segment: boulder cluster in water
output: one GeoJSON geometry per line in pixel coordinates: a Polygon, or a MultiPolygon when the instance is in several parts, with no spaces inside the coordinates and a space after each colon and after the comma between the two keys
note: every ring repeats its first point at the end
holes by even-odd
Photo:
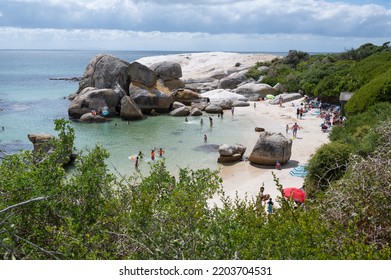
{"type": "Polygon", "coordinates": [[[182,69],[179,63],[166,61],[155,63],[148,67],[136,61],[131,63],[125,61],[107,54],[99,54],[91,60],[79,82],[79,87],[76,93],[68,97],[72,100],[67,112],[70,118],[86,122],[94,122],[107,121],[109,117],[120,117],[125,120],[137,120],[142,119],[147,115],[156,115],[162,113],[169,113],[174,116],[202,115],[204,111],[211,114],[219,114],[224,110],[229,110],[233,106],[249,106],[248,100],[255,101],[268,95],[277,95],[280,91],[280,84],[273,87],[264,83],[260,83],[246,77],[247,70],[243,70],[238,62],[227,71],[221,71],[219,75],[212,75],[206,78],[198,79],[182,79],[182,69]]]}
{"type": "MultiPolygon", "coordinates": [[[[189,79],[182,79],[182,69],[180,63],[167,61],[155,63],[148,67],[136,61],[131,63],[122,60],[107,54],[100,54],[91,60],[79,82],[79,87],[76,93],[70,96],[71,103],[68,109],[69,117],[84,122],[105,122],[111,117],[120,117],[127,121],[143,119],[147,115],[157,115],[163,113],[168,113],[173,116],[200,116],[205,112],[209,114],[222,114],[224,110],[229,110],[233,107],[249,106],[248,101],[257,101],[271,95],[276,97],[274,102],[280,102],[281,98],[286,102],[302,97],[300,93],[281,93],[285,90],[282,85],[278,84],[273,87],[267,84],[247,78],[246,74],[248,70],[241,70],[239,61],[228,71],[205,78],[189,79]]],[[[262,134],[257,145],[269,148],[254,151],[249,159],[252,163],[260,164],[273,165],[277,158],[284,164],[290,159],[290,153],[291,141],[284,139],[273,139],[280,137],[267,134],[262,134]],[[277,151],[282,144],[284,152],[281,156],[277,151]]],[[[241,159],[246,148],[241,146],[235,146],[221,147],[219,162],[229,162],[241,159]]],[[[267,72],[267,67],[263,66],[261,70],[267,72]]]]}

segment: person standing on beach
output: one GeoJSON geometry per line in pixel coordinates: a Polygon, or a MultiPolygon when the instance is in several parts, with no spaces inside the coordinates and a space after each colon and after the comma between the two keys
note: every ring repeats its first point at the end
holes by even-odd
{"type": "Polygon", "coordinates": [[[208,135],[204,134],[204,142],[207,142],[207,136],[208,135]]]}
{"type": "Polygon", "coordinates": [[[296,111],[297,119],[298,119],[300,115],[300,108],[297,108],[297,113],[296,111]]]}
{"type": "Polygon", "coordinates": [[[201,117],[200,124],[203,125],[204,123],[204,122],[202,118],[201,117]]]}
{"type": "Polygon", "coordinates": [[[288,134],[289,130],[289,124],[287,124],[286,127],[286,134],[288,134]]]}
{"type": "Polygon", "coordinates": [[[292,129],[293,137],[296,138],[298,129],[300,128],[298,124],[296,122],[292,127],[292,129]]]}
{"type": "Polygon", "coordinates": [[[232,117],[234,114],[234,106],[232,106],[231,109],[232,117]]]}
{"type": "Polygon", "coordinates": [[[267,203],[267,210],[268,214],[272,214],[273,212],[273,208],[274,202],[273,204],[272,198],[269,198],[269,201],[267,203]]]}
{"type": "Polygon", "coordinates": [[[211,128],[213,125],[213,120],[210,116],[209,119],[211,128]]]}
{"type": "Polygon", "coordinates": [[[159,156],[162,157],[165,152],[161,147],[158,152],[159,156]]]}
{"type": "Polygon", "coordinates": [[[155,158],[155,150],[153,150],[155,149],[151,150],[151,159],[154,160],[155,158]]]}
{"type": "Polygon", "coordinates": [[[136,159],[135,164],[135,168],[138,169],[139,163],[139,156],[137,156],[136,159]]]}

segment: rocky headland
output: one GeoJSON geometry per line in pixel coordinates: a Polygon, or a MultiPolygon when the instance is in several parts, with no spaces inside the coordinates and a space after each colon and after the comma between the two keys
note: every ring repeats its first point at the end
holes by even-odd
{"type": "MultiPolygon", "coordinates": [[[[270,94],[277,95],[281,93],[278,88],[247,78],[246,74],[248,70],[258,62],[269,61],[277,57],[273,55],[257,54],[247,54],[215,52],[148,57],[142,58],[136,61],[128,62],[107,54],[100,54],[93,58],[87,66],[83,75],[79,81],[79,88],[75,94],[70,95],[71,103],[68,109],[68,113],[70,118],[86,122],[99,122],[106,121],[113,117],[119,117],[126,120],[138,120],[150,115],[156,115],[162,113],[169,113],[174,116],[200,115],[202,112],[219,114],[223,110],[229,110],[233,106],[249,106],[248,101],[256,101],[270,94]]],[[[267,71],[267,67],[263,67],[262,71],[267,71]]]]}

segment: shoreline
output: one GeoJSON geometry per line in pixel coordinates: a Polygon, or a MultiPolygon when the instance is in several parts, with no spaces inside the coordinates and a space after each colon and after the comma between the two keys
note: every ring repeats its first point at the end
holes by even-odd
{"type": "MultiPolygon", "coordinates": [[[[267,166],[253,165],[247,160],[227,165],[222,165],[219,174],[223,181],[223,189],[226,195],[234,198],[237,192],[239,198],[252,197],[255,199],[259,191],[260,187],[264,184],[265,194],[269,194],[275,202],[276,197],[281,195],[278,190],[273,178],[272,171],[276,176],[284,187],[302,187],[305,178],[290,175],[289,172],[297,166],[306,164],[314,152],[322,145],[329,142],[328,133],[322,133],[320,125],[323,120],[309,112],[301,119],[296,119],[296,109],[304,99],[304,98],[290,102],[284,103],[282,107],[276,105],[272,105],[267,101],[256,102],[256,108],[253,107],[254,102],[251,102],[251,106],[235,108],[235,110],[240,111],[245,117],[254,122],[256,126],[262,127],[262,123],[257,123],[257,117],[262,116],[262,119],[266,118],[272,121],[280,124],[276,131],[292,138],[292,133],[290,129],[287,135],[285,131],[288,123],[290,128],[295,122],[301,127],[297,134],[297,138],[293,140],[292,147],[292,154],[288,163],[282,166],[281,170],[277,170],[272,166],[267,166]]],[[[248,157],[251,153],[260,133],[253,132],[250,136],[245,146],[247,147],[244,157],[248,157]]],[[[213,202],[219,202],[213,198],[213,202]]]]}

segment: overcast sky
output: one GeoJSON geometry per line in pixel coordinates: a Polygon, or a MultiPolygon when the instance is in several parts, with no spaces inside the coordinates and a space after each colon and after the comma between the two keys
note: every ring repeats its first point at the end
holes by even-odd
{"type": "Polygon", "coordinates": [[[391,1],[343,0],[339,1],[327,0],[216,0],[184,1],[162,0],[0,0],[0,49],[14,48],[47,49],[142,50],[205,51],[286,52],[290,50],[298,50],[310,52],[341,52],[347,49],[356,48],[367,42],[379,45],[391,40],[391,1]]]}

